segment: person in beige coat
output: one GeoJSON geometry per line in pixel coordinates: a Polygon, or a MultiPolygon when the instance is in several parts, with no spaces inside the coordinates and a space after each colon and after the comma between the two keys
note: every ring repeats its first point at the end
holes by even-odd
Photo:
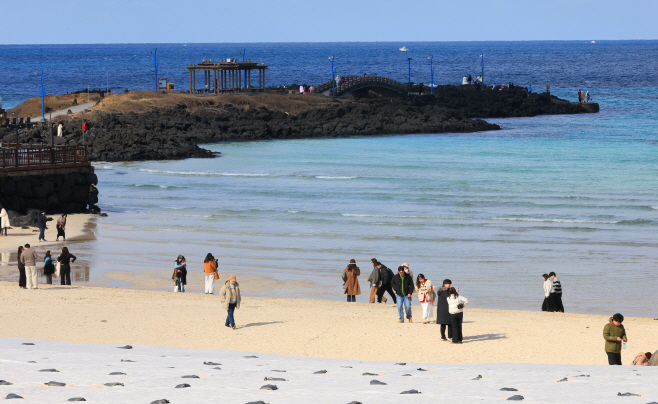
{"type": "Polygon", "coordinates": [[[228,328],[236,329],[234,314],[235,309],[239,309],[241,301],[240,289],[235,275],[230,275],[229,280],[224,285],[220,291],[219,295],[222,306],[228,313],[227,318],[224,326],[228,328]]]}
{"type": "Polygon", "coordinates": [[[356,264],[355,260],[351,258],[350,262],[344,271],[345,287],[344,292],[347,296],[347,302],[355,302],[356,295],[360,295],[361,293],[358,277],[360,274],[360,270],[356,264]]]}
{"type": "Polygon", "coordinates": [[[38,257],[37,253],[32,249],[31,249],[29,244],[25,244],[25,248],[22,253],[20,258],[21,262],[25,267],[26,277],[26,285],[27,289],[38,289],[38,281],[36,267],[36,261],[38,257]]]}

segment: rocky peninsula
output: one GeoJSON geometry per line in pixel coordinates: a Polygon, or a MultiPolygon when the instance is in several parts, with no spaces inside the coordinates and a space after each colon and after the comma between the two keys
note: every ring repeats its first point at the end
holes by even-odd
{"type": "MultiPolygon", "coordinates": [[[[275,90],[260,94],[192,95],[184,93],[134,92],[104,97],[84,115],[91,125],[85,137],[91,161],[128,161],[182,159],[193,157],[215,157],[214,153],[202,148],[198,144],[219,142],[326,137],[368,136],[394,134],[441,133],[462,133],[502,129],[497,125],[488,123],[480,118],[526,117],[550,114],[570,114],[598,112],[598,104],[584,104],[572,103],[544,93],[529,93],[523,88],[505,91],[487,89],[477,90],[472,86],[438,86],[432,95],[428,94],[394,98],[376,96],[361,98],[333,98],[317,95],[284,94],[275,90]]],[[[55,144],[71,144],[82,143],[80,114],[61,116],[53,119],[55,125],[63,124],[63,137],[55,139],[55,144]]],[[[27,143],[50,143],[50,134],[47,126],[42,125],[20,131],[20,141],[27,143]]],[[[0,132],[2,142],[15,142],[15,133],[4,127],[0,132]]]]}

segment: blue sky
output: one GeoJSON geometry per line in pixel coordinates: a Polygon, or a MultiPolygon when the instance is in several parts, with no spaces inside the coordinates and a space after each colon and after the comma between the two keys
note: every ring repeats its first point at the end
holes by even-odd
{"type": "Polygon", "coordinates": [[[298,42],[378,41],[558,40],[658,39],[658,28],[653,20],[658,13],[658,0],[369,0],[304,1],[300,0],[85,0],[1,0],[0,8],[0,44],[143,43],[298,42]]]}

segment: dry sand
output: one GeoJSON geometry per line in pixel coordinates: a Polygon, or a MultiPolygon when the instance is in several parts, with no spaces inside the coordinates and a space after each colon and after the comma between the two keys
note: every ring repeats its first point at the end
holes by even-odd
{"type": "MultiPolygon", "coordinates": [[[[0,321],[1,337],[22,338],[92,344],[137,344],[167,346],[190,349],[219,349],[311,357],[400,362],[449,363],[527,363],[601,365],[607,364],[601,328],[608,322],[608,316],[477,309],[468,307],[465,312],[464,345],[453,345],[440,341],[439,326],[434,324],[424,325],[418,322],[398,324],[396,306],[316,300],[243,297],[242,308],[236,311],[237,331],[223,327],[227,311],[222,309],[217,295],[149,291],[114,288],[40,285],[39,290],[22,290],[14,283],[0,282],[0,321]]],[[[628,318],[624,322],[629,338],[628,348],[622,352],[623,363],[630,364],[637,352],[657,350],[658,321],[648,318],[628,318]]],[[[414,318],[419,319],[420,306],[413,303],[414,318]]]]}
{"type": "MultiPolygon", "coordinates": [[[[56,224],[59,215],[46,215],[54,220],[49,222],[45,232],[46,242],[38,242],[39,230],[35,227],[30,227],[26,230],[19,227],[13,227],[8,230],[9,235],[0,237],[0,252],[11,252],[16,253],[18,246],[28,243],[32,246],[63,246],[67,245],[60,239],[59,243],[55,241],[57,235],[56,224]]],[[[67,217],[66,231],[67,241],[78,241],[84,239],[90,239],[95,236],[90,229],[89,222],[97,216],[90,214],[69,214],[67,217]]]]}

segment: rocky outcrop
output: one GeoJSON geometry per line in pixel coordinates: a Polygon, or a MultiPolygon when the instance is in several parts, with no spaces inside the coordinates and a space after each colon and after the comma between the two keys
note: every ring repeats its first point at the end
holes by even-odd
{"type": "MultiPolygon", "coordinates": [[[[89,199],[90,184],[96,184],[98,180],[92,167],[77,167],[75,168],[40,170],[36,169],[23,172],[17,175],[10,175],[3,174],[0,178],[0,205],[6,209],[17,212],[22,214],[32,209],[49,213],[80,213],[85,212],[89,199]]],[[[15,226],[22,226],[16,222],[10,216],[10,222],[15,226]]]]}
{"type": "MultiPolygon", "coordinates": [[[[391,98],[380,97],[349,100],[336,100],[293,116],[277,108],[224,105],[221,109],[197,108],[192,111],[184,102],[172,108],[136,114],[124,113],[95,112],[91,118],[91,129],[85,139],[90,148],[91,161],[124,161],[181,159],[191,157],[213,157],[214,153],[199,147],[199,143],[277,139],[360,136],[427,133],[471,132],[501,129],[498,125],[488,123],[478,118],[529,116],[544,114],[569,114],[590,112],[580,105],[543,94],[529,94],[521,87],[510,92],[487,89],[477,90],[472,86],[441,86],[431,95],[391,98]]],[[[56,138],[56,144],[80,142],[79,122],[65,123],[64,138],[56,138]]],[[[21,135],[24,142],[49,142],[50,138],[46,128],[42,127],[25,132],[21,135]]],[[[11,141],[12,135],[0,132],[6,142],[11,141]]]]}
{"type": "Polygon", "coordinates": [[[651,358],[649,361],[648,366],[658,366],[658,349],[657,351],[653,353],[651,358]]]}

